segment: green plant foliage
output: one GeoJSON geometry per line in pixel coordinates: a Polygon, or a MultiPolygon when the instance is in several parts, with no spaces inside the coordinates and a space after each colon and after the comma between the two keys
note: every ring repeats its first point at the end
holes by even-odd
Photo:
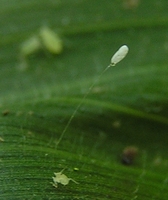
{"type": "Polygon", "coordinates": [[[90,1],[84,0],[28,0],[15,0],[11,1],[1,0],[0,5],[0,105],[1,114],[0,119],[0,199],[61,199],[100,200],[110,199],[133,200],[137,199],[150,200],[168,200],[168,159],[167,155],[168,149],[168,97],[168,23],[167,0],[159,0],[140,1],[137,5],[124,7],[123,1],[95,0],[90,1]],[[54,55],[42,46],[33,49],[30,55],[23,56],[20,49],[23,43],[35,35],[40,43],[39,32],[43,26],[48,27],[58,35],[63,44],[63,51],[58,55],[54,55]],[[115,66],[110,68],[101,77],[100,75],[109,64],[111,57],[122,44],[127,44],[130,50],[126,58],[115,66]],[[52,176],[65,168],[64,174],[80,184],[76,184],[71,181],[66,185],[58,184],[57,188],[53,187],[52,176]],[[137,148],[138,152],[130,165],[123,164],[123,159],[129,159],[129,155],[124,155],[123,150],[132,146],[137,148]],[[59,144],[57,144],[71,116],[72,118],[59,144]],[[81,104],[73,118],[72,115],[76,108],[81,104]],[[89,91],[90,86],[95,83],[94,87],[89,91]],[[88,93],[87,98],[83,98],[88,93]]]}

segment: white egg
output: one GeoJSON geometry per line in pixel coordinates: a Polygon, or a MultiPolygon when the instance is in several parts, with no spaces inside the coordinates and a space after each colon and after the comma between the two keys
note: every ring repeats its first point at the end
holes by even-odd
{"type": "Polygon", "coordinates": [[[128,46],[126,45],[122,45],[124,46],[121,46],[117,52],[113,55],[111,59],[111,63],[110,66],[114,66],[124,58],[127,54],[129,50],[128,46]]]}

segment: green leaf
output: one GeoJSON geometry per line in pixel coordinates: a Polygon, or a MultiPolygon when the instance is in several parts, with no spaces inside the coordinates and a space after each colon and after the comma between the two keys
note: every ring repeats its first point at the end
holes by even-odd
{"type": "Polygon", "coordinates": [[[167,156],[168,148],[167,144],[168,140],[167,132],[168,128],[168,70],[167,66],[168,58],[168,40],[167,36],[168,28],[167,0],[140,1],[136,6],[124,7],[122,1],[81,1],[69,0],[55,1],[31,0],[27,1],[23,0],[7,1],[1,0],[0,5],[1,27],[0,54],[1,71],[0,76],[0,165],[1,176],[0,183],[0,199],[120,199],[167,200],[168,196],[168,160],[167,156]],[[39,31],[44,26],[48,27],[60,36],[63,43],[63,52],[58,55],[54,55],[48,51],[42,43],[28,56],[21,55],[21,45],[33,36],[39,37],[39,31]],[[127,44],[130,50],[127,56],[123,61],[103,72],[110,63],[111,57],[122,44],[127,44]],[[54,172],[59,172],[65,168],[63,174],[79,183],[75,184],[72,180],[66,185],[58,184],[57,188],[53,187],[53,180],[54,172]],[[128,150],[131,145],[139,150],[134,160],[123,153],[124,149],[128,150]],[[124,159],[132,159],[130,165],[123,164],[124,159]]]}

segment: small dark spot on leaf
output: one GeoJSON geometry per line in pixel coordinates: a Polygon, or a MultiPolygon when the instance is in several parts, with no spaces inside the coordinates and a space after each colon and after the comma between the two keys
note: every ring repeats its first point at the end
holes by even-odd
{"type": "Polygon", "coordinates": [[[127,165],[131,165],[133,164],[135,159],[137,156],[138,152],[138,148],[134,146],[128,146],[125,148],[124,149],[121,156],[121,160],[122,164],[127,165]]]}
{"type": "Polygon", "coordinates": [[[3,116],[7,116],[10,112],[9,110],[4,110],[2,113],[3,116]]]}

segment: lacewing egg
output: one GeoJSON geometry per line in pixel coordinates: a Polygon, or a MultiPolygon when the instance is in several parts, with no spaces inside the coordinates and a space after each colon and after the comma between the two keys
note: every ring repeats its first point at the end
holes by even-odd
{"type": "Polygon", "coordinates": [[[110,66],[114,66],[124,58],[127,54],[129,50],[128,46],[126,45],[122,45],[124,46],[121,46],[117,52],[113,55],[111,59],[111,63],[110,66]]]}
{"type": "Polygon", "coordinates": [[[62,52],[63,48],[63,44],[61,39],[54,31],[47,27],[42,27],[40,31],[40,35],[43,46],[51,53],[56,54],[60,54],[62,52]]]}
{"type": "Polygon", "coordinates": [[[22,43],[21,48],[20,46],[21,55],[25,57],[25,56],[29,56],[29,55],[34,53],[38,51],[39,50],[41,46],[39,38],[37,36],[33,36],[31,37],[22,43]]]}

